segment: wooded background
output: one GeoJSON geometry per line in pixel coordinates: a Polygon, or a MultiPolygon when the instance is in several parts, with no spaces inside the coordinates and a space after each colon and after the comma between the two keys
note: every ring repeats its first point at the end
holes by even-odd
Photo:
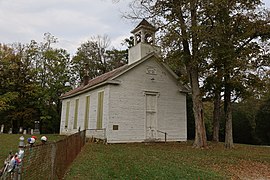
{"type": "MultiPolygon", "coordinates": [[[[145,18],[158,27],[157,43],[162,49],[162,61],[170,66],[176,74],[180,77],[179,81],[191,87],[191,92],[187,99],[188,105],[188,139],[195,139],[194,145],[198,147],[206,147],[206,139],[216,141],[225,141],[225,147],[233,147],[233,142],[253,144],[270,144],[270,83],[269,79],[270,53],[270,12],[263,7],[260,0],[251,1],[203,0],[186,0],[180,1],[176,0],[166,1],[158,0],[154,1],[134,0],[131,4],[132,11],[124,16],[128,18],[135,19],[145,18]]],[[[58,39],[49,33],[45,33],[43,42],[32,41],[26,44],[16,43],[8,45],[0,44],[0,124],[5,124],[5,131],[12,127],[14,133],[18,133],[19,127],[28,128],[34,128],[34,121],[40,121],[41,133],[58,133],[60,124],[61,104],[59,97],[64,93],[80,84],[86,69],[91,79],[127,63],[127,47],[132,47],[132,37],[128,37],[122,42],[125,44],[126,50],[121,50],[111,47],[107,36],[96,36],[83,43],[78,48],[76,54],[71,56],[66,50],[54,47],[58,39]]]]}

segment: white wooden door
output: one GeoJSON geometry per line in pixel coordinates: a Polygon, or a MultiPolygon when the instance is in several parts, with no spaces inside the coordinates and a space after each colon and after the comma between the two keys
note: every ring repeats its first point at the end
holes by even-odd
{"type": "Polygon", "coordinates": [[[156,139],[157,131],[157,94],[146,94],[146,139],[156,139]]]}

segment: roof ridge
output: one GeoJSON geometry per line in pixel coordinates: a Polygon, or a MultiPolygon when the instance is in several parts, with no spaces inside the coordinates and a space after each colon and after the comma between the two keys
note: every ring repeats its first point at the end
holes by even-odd
{"type": "Polygon", "coordinates": [[[123,65],[119,67],[105,73],[95,77],[89,80],[87,84],[93,80],[98,79],[96,78],[100,78],[107,75],[119,70],[123,69],[125,66],[128,66],[128,64],[124,64],[126,65],[123,65]]]}

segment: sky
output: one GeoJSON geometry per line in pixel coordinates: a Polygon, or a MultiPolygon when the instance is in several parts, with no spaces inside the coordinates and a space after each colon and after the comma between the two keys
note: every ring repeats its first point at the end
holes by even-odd
{"type": "Polygon", "coordinates": [[[129,20],[122,18],[122,13],[128,10],[128,0],[60,0],[0,0],[0,43],[10,44],[15,42],[28,43],[32,40],[39,42],[43,41],[44,33],[49,32],[58,39],[57,46],[68,50],[69,53],[74,53],[81,43],[85,42],[94,36],[100,35],[102,36],[106,35],[110,38],[112,46],[118,49],[125,48],[120,44],[123,40],[131,35],[130,32],[137,25],[129,20]]]}
{"type": "MultiPolygon", "coordinates": [[[[29,43],[32,39],[40,43],[43,39],[43,34],[49,32],[58,39],[57,46],[66,49],[69,53],[74,54],[79,46],[94,36],[101,35],[101,36],[106,35],[110,38],[112,46],[118,49],[122,49],[124,48],[121,44],[125,38],[130,37],[130,32],[138,24],[135,24],[129,20],[122,18],[122,13],[129,11],[128,4],[131,0],[0,0],[0,43],[10,44],[19,42],[22,43],[29,43]]],[[[267,7],[270,7],[270,0],[263,0],[267,7]]]]}

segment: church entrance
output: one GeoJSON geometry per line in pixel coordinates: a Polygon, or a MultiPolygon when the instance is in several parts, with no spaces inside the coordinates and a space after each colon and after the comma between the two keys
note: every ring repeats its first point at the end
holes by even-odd
{"type": "Polygon", "coordinates": [[[146,94],[146,139],[149,140],[155,140],[157,136],[157,94],[155,93],[148,93],[150,94],[146,94]]]}

